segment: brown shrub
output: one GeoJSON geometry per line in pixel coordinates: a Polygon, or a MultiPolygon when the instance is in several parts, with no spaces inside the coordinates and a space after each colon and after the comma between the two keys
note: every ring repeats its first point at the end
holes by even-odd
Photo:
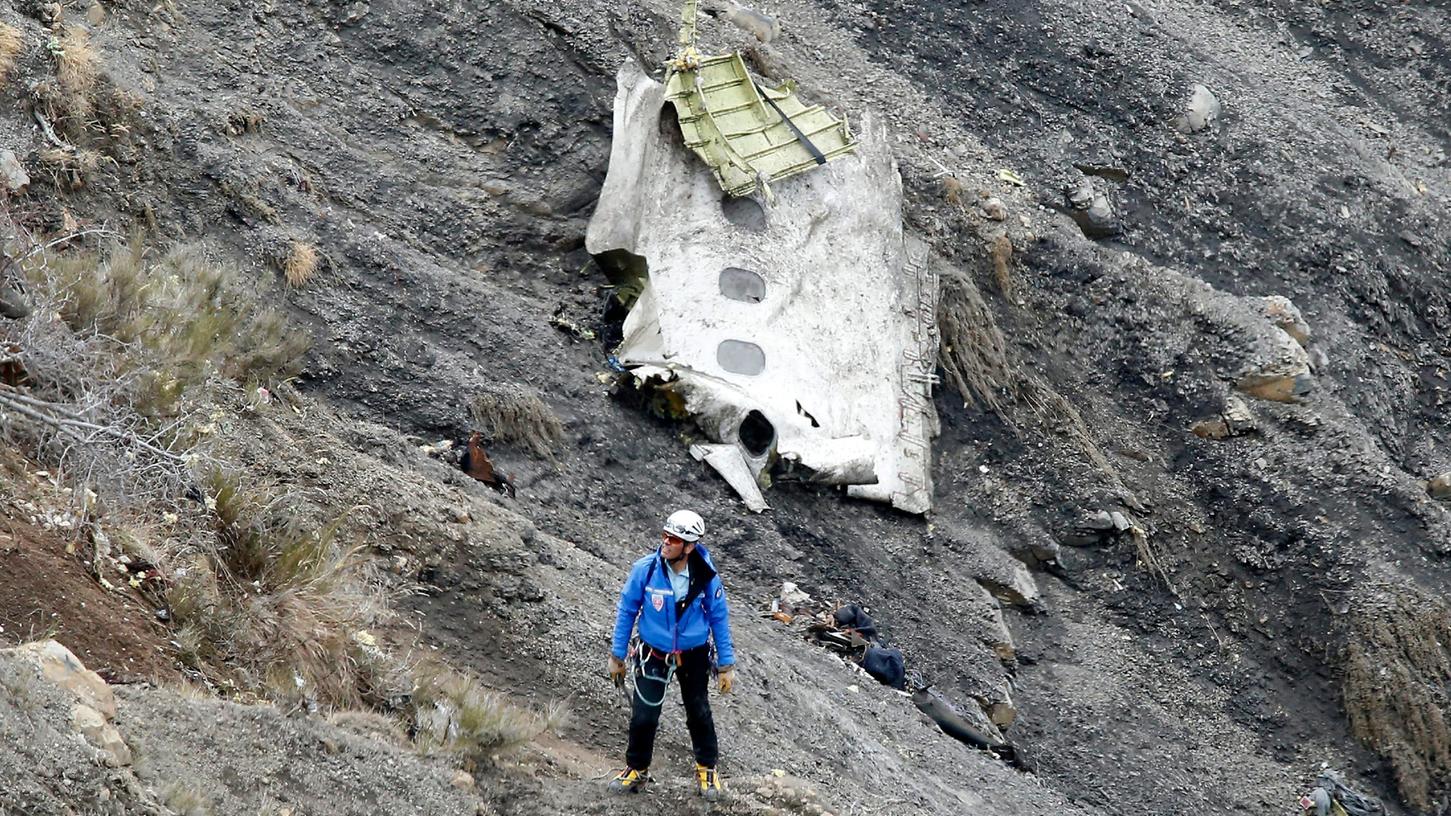
{"type": "Polygon", "coordinates": [[[388,603],[367,572],[367,562],[357,550],[342,546],[336,539],[337,523],[318,527],[305,522],[306,515],[259,490],[246,490],[239,476],[215,469],[203,475],[203,490],[213,511],[213,538],[198,545],[194,556],[168,594],[182,658],[214,679],[279,702],[329,710],[390,706],[407,694],[411,680],[407,664],[385,653],[367,629],[385,618],[388,603]]]}
{"type": "Polygon", "coordinates": [[[48,169],[57,187],[74,190],[84,187],[88,178],[103,164],[111,160],[94,150],[67,146],[65,147],[49,147],[41,150],[38,155],[42,165],[48,169]]]}
{"type": "Polygon", "coordinates": [[[1429,812],[1435,800],[1444,798],[1451,788],[1451,703],[1445,691],[1451,680],[1451,607],[1442,599],[1409,587],[1367,589],[1355,605],[1345,657],[1344,700],[1353,735],[1386,758],[1394,771],[1401,797],[1415,810],[1429,812]]]}

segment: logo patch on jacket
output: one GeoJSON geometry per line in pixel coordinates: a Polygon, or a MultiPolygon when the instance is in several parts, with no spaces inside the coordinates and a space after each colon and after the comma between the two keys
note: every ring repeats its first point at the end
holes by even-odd
{"type": "Polygon", "coordinates": [[[722,598],[723,594],[723,588],[718,587],[714,594],[714,598],[718,599],[722,598]]]}
{"type": "Polygon", "coordinates": [[[658,612],[662,611],[664,603],[664,598],[662,594],[652,594],[651,599],[654,610],[658,612]]]}

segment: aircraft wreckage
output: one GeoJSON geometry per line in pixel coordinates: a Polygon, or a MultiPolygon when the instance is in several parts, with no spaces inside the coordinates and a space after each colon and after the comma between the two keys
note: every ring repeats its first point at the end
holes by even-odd
{"type": "Polygon", "coordinates": [[[596,258],[630,260],[615,267],[636,279],[621,288],[633,297],[615,357],[640,385],[667,391],[712,441],[691,445],[691,455],[714,466],[753,511],[768,508],[762,489],[776,476],[845,486],[847,494],[923,514],[931,508],[931,443],[939,428],[931,397],[938,350],[936,323],[937,279],[925,246],[902,231],[902,183],[883,129],[867,117],[860,139],[824,107],[803,104],[789,83],[769,89],[752,77],[740,55],[700,56],[695,49],[695,2],[686,2],[677,56],[667,65],[663,85],[631,61],[618,70],[609,171],[586,240],[596,258]]]}

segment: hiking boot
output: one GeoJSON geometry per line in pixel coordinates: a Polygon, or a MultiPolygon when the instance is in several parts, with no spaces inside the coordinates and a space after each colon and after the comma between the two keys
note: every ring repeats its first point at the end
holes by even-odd
{"type": "Polygon", "coordinates": [[[696,764],[696,773],[699,793],[708,801],[714,802],[720,799],[722,792],[722,788],[716,768],[696,764]]]}
{"type": "Polygon", "coordinates": [[[611,780],[608,786],[609,791],[616,793],[638,793],[648,781],[647,769],[643,770],[638,770],[627,767],[611,780]]]}

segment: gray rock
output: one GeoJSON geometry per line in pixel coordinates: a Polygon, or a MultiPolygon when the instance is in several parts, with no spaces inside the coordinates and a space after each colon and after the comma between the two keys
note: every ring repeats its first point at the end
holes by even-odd
{"type": "Polygon", "coordinates": [[[1069,214],[1087,237],[1096,239],[1114,236],[1122,231],[1111,202],[1105,194],[1098,190],[1090,178],[1084,177],[1077,182],[1066,186],[1064,192],[1069,214]]]}
{"type": "Polygon", "coordinates": [[[726,12],[726,19],[738,27],[750,34],[762,43],[769,43],[780,36],[781,26],[778,19],[745,6],[732,3],[726,12]]]}
{"type": "Polygon", "coordinates": [[[1187,134],[1201,131],[1211,126],[1219,117],[1221,110],[1221,104],[1214,94],[1204,85],[1196,83],[1183,113],[1172,122],[1178,132],[1187,134]]]}
{"type": "Polygon", "coordinates": [[[1260,298],[1265,316],[1304,347],[1311,336],[1311,328],[1296,305],[1286,297],[1276,295],[1260,298]]]}
{"type": "Polygon", "coordinates": [[[2,150],[0,154],[0,183],[4,184],[4,189],[11,194],[19,194],[24,192],[32,181],[12,150],[2,150]]]}
{"type": "Polygon", "coordinates": [[[24,318],[30,314],[31,309],[23,294],[15,288],[8,286],[0,287],[0,316],[11,319],[24,318]]]}
{"type": "Polygon", "coordinates": [[[1451,501],[1451,470],[1432,478],[1427,484],[1427,489],[1430,496],[1435,499],[1443,501],[1451,501]]]}
{"type": "Polygon", "coordinates": [[[1085,529],[1101,531],[1108,531],[1116,528],[1114,515],[1108,511],[1101,510],[1089,515],[1080,525],[1085,529]]]}

